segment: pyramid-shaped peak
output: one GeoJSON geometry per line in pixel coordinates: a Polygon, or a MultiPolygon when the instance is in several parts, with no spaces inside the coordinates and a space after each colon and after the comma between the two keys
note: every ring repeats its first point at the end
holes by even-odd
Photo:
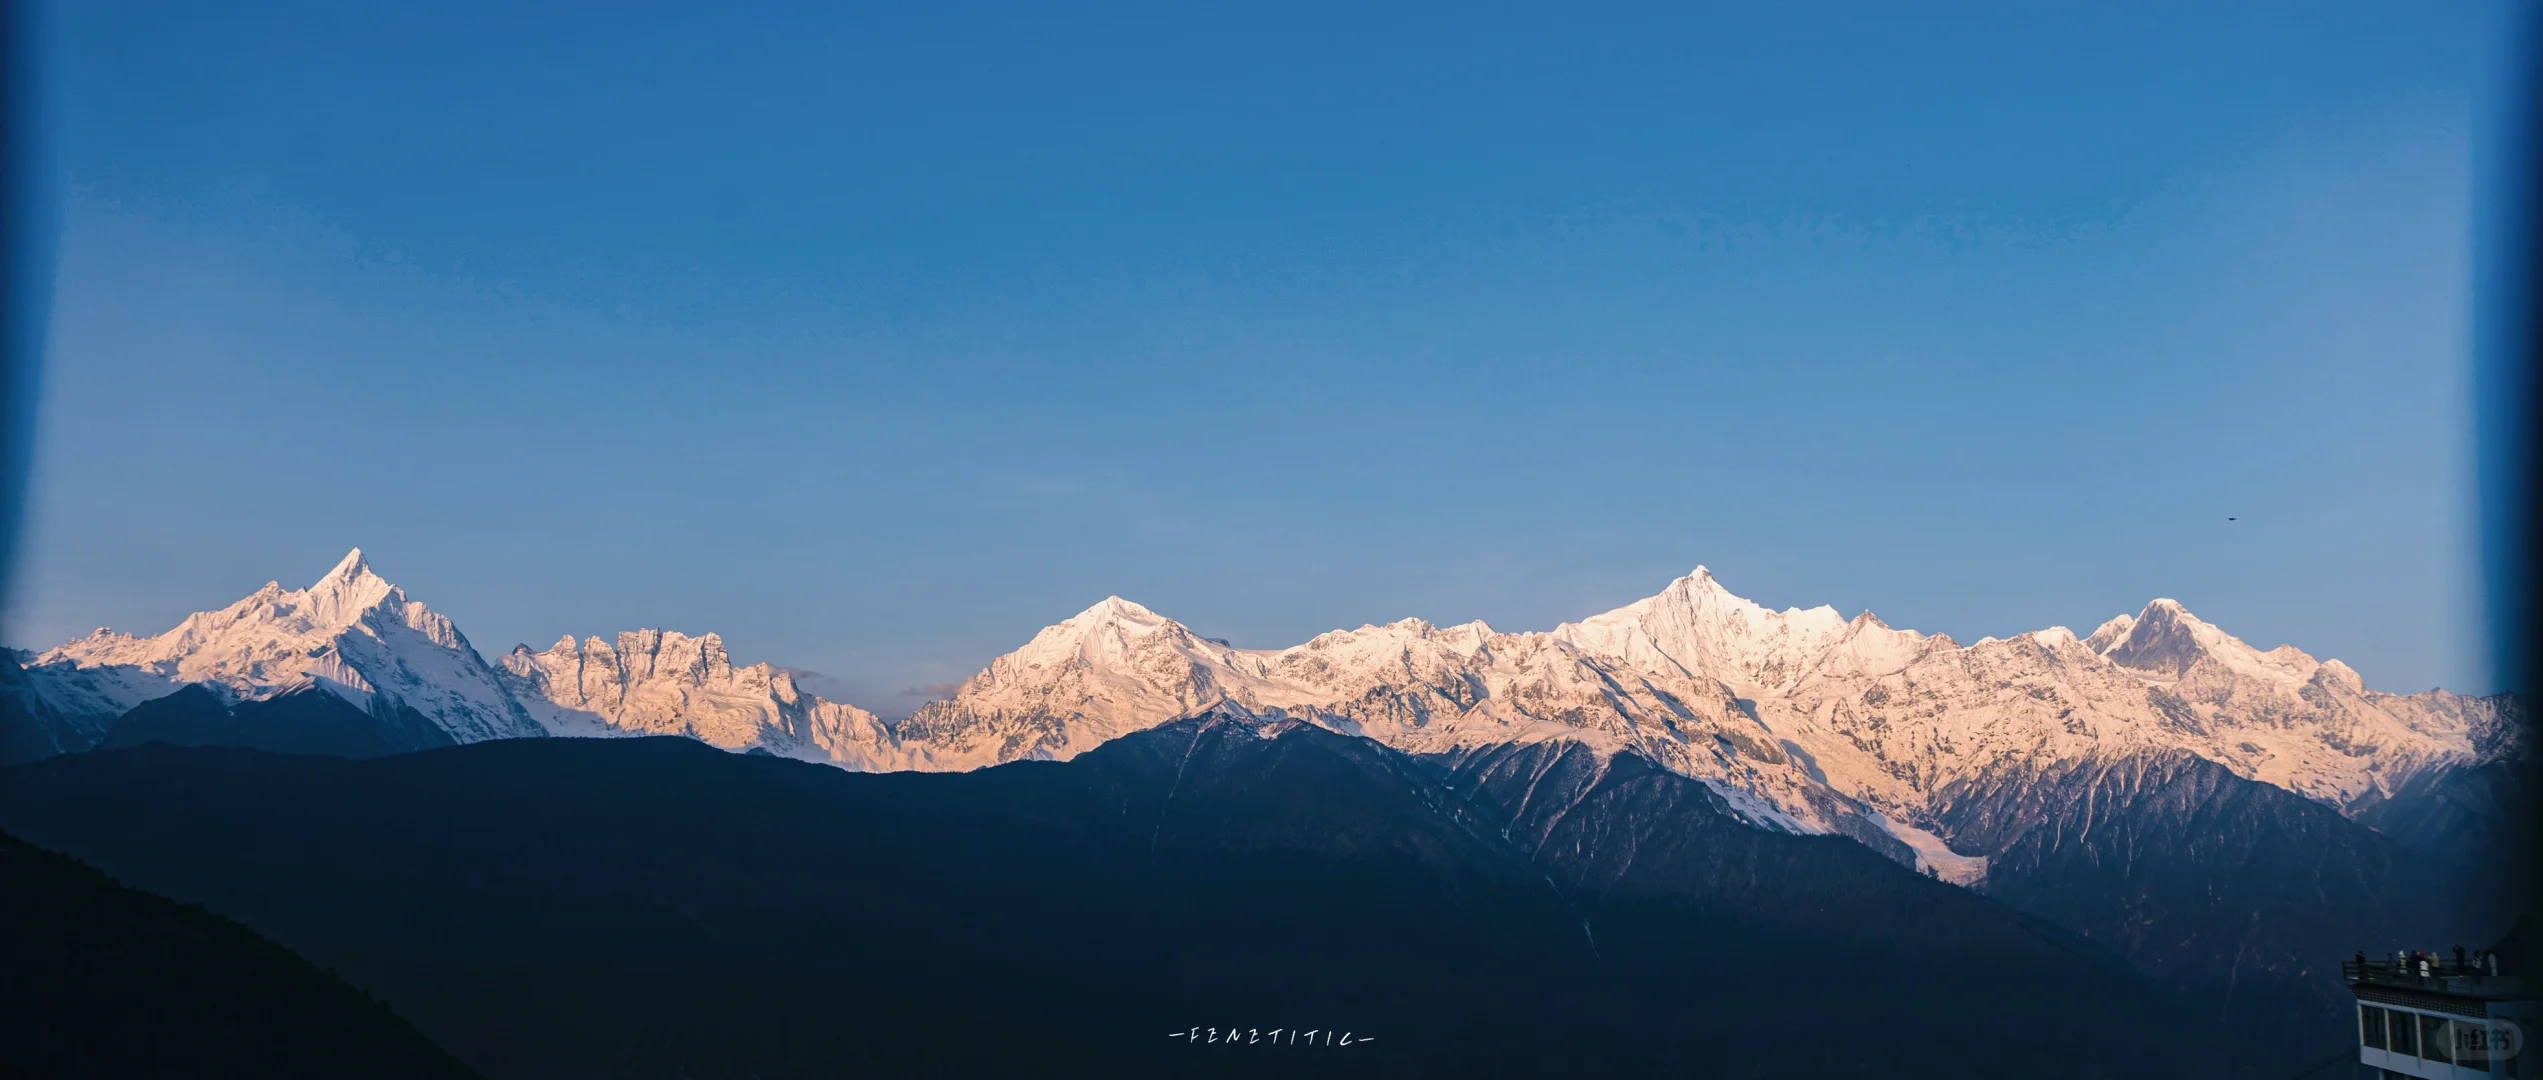
{"type": "Polygon", "coordinates": [[[2132,634],[2179,631],[2197,636],[2203,643],[2212,644],[2228,636],[2221,629],[2197,616],[2179,601],[2170,598],[2158,597],[2148,602],[2133,621],[2132,634]]]}
{"type": "Polygon", "coordinates": [[[349,582],[365,577],[376,576],[369,565],[364,550],[355,546],[329,571],[324,575],[313,588],[326,585],[333,582],[349,582]]]}
{"type": "Polygon", "coordinates": [[[2222,632],[2191,614],[2180,602],[2169,598],[2155,598],[2101,651],[2114,662],[2137,670],[2177,674],[2185,671],[2226,639],[2222,632]]]}
{"type": "Polygon", "coordinates": [[[370,568],[362,550],[356,547],[306,591],[312,615],[324,622],[345,626],[360,618],[362,613],[383,601],[399,594],[397,588],[381,578],[370,568]]]}

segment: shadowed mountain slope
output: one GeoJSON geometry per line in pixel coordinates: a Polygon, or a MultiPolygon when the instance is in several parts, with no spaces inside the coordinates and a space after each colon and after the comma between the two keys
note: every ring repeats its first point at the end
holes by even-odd
{"type": "Polygon", "coordinates": [[[167,745],[66,757],[0,772],[0,823],[156,889],[221,910],[342,971],[490,1076],[774,1077],[1049,1072],[1435,1075],[1970,1076],[2223,1074],[2216,1031],[2108,957],[1981,897],[1929,880],[1844,839],[1766,834],[1724,816],[1700,785],[1621,757],[1566,812],[1520,797],[1501,810],[1514,770],[1471,759],[1462,774],[1312,725],[1217,716],[1166,724],[1060,763],[1030,761],[966,774],[861,774],[666,739],[499,741],[358,762],[167,745]],[[1269,1046],[1272,1031],[1352,1031],[1352,1047],[1269,1046]],[[1235,1046],[1169,1037],[1194,1028],[1247,1031],[1235,1046]],[[1549,862],[1574,837],[1608,854],[1573,865],[1549,862]]]}

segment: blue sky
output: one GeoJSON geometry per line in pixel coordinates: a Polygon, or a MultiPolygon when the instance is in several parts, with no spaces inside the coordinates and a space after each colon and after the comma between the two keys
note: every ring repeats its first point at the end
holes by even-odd
{"type": "Polygon", "coordinates": [[[2480,4],[1770,5],[1579,8],[1268,6],[734,5],[141,5],[95,1],[53,13],[56,129],[67,202],[11,644],[40,647],[100,624],[151,633],[275,578],[304,584],[354,544],[489,652],[645,625],[723,633],[738,655],[823,671],[849,699],[892,713],[1108,593],[1248,646],[1409,615],[1538,630],[1646,595],[1698,564],[1771,606],[1826,604],[1961,638],[2099,621],[2165,594],[2250,640],[2344,658],[2381,689],[2487,688],[2476,596],[2468,307],[2481,94],[2500,7],[2480,4]]]}

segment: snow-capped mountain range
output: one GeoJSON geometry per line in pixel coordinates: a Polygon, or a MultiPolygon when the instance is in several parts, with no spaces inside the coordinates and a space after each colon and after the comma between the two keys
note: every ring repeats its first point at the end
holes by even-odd
{"type": "Polygon", "coordinates": [[[1967,645],[1822,607],[1773,611],[1731,594],[1702,567],[1652,597],[1545,632],[1500,632],[1480,622],[1441,628],[1416,619],[1330,632],[1288,649],[1236,649],[1116,596],[1045,629],[941,700],[896,723],[802,691],[788,673],[765,663],[736,667],[718,638],[643,629],[483,659],[452,623],[372,572],[358,548],[307,590],[275,585],[148,639],[102,630],[25,659],[25,681],[62,746],[95,745],[124,711],[193,683],[240,701],[318,686],[372,713],[411,707],[460,742],[527,736],[685,735],[732,751],[754,750],[862,770],[964,770],[1020,759],[1067,759],[1117,737],[1210,710],[1304,720],[1418,754],[1551,739],[1634,753],[1707,784],[1745,818],[1766,828],[1851,835],[1954,877],[1981,872],[1928,832],[1948,793],[2059,763],[2181,751],[2351,813],[2435,771],[2523,753],[2529,736],[2509,698],[2369,691],[2349,667],[2284,646],[2262,652],[2160,598],[2081,637],[2061,627],[1967,645]]]}

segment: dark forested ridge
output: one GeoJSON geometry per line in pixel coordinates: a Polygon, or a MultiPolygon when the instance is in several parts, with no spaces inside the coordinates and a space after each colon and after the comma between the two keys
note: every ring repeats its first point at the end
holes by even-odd
{"type": "Polygon", "coordinates": [[[1024,762],[965,774],[861,774],[662,739],[502,741],[358,761],[163,745],[66,757],[0,772],[0,823],[150,887],[225,912],[342,971],[489,1076],[788,1077],[999,1073],[1497,1075],[1873,1076],[2222,1075],[2234,1071],[2224,1032],[2099,949],[1980,896],[1920,877],[1845,839],[1764,834],[1721,817],[1702,786],[1623,757],[1606,766],[1526,755],[1427,762],[1312,727],[1202,717],[1124,738],[1067,763],[1024,762]],[[1272,1045],[1306,1029],[1353,1032],[1354,1046],[1272,1045]],[[1171,1033],[1213,1028],[1223,1039],[1194,1046],[1171,1033]]]}
{"type": "Polygon", "coordinates": [[[2516,871],[2537,851],[2530,757],[2522,756],[2443,768],[2417,778],[2390,797],[2356,809],[2356,820],[2396,840],[2452,879],[2441,893],[2457,903],[2448,913],[2455,922],[2485,933],[2535,909],[2536,899],[2525,875],[2516,871]]]}
{"type": "Polygon", "coordinates": [[[2203,1014],[2245,1030],[2265,1030],[2329,1053],[2354,1042],[2354,1004],[2339,976],[2338,962],[2356,951],[2379,953],[2398,948],[2436,949],[2497,933],[2500,921],[2475,925],[2450,902],[2461,886],[2447,865],[2328,807],[2185,753],[2086,760],[2030,774],[1998,777],[1948,793],[1941,825],[1956,849],[1990,855],[1984,893],[2089,937],[2181,993],[2203,1014]]]}
{"type": "Polygon", "coordinates": [[[0,1075],[55,1078],[454,1078],[476,1075],[370,996],[230,919],[125,886],[92,868],[0,832],[0,1023],[0,1075]]]}
{"type": "Polygon", "coordinates": [[[370,757],[453,744],[448,736],[411,708],[382,701],[376,715],[316,686],[264,698],[227,703],[206,686],[194,683],[166,696],[144,702],[117,719],[98,744],[100,749],[121,749],[156,743],[184,746],[222,746],[340,757],[370,757]]]}

